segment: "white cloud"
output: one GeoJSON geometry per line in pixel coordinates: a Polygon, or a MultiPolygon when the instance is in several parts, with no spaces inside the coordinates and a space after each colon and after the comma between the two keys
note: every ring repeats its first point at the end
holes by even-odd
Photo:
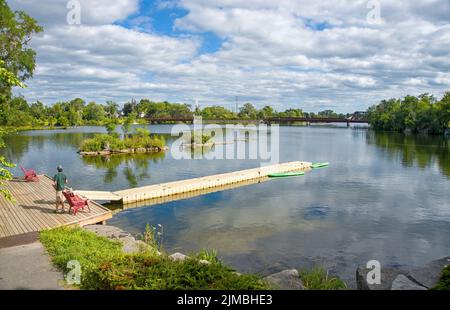
{"type": "MultiPolygon", "coordinates": [[[[76,0],[80,3],[81,15],[81,22],[84,24],[92,24],[97,25],[102,24],[106,24],[125,19],[130,15],[137,12],[139,8],[139,0],[76,0]]],[[[36,19],[45,26],[49,25],[66,23],[68,14],[70,10],[66,7],[70,0],[11,0],[7,2],[14,9],[18,9],[23,10],[36,19]]]]}
{"type": "Polygon", "coordinates": [[[45,0],[33,5],[34,1],[16,0],[9,2],[15,8],[24,9],[45,25],[45,33],[35,38],[32,42],[38,53],[38,66],[34,80],[28,82],[30,88],[22,92],[31,99],[43,99],[49,102],[78,96],[98,100],[114,99],[119,101],[143,97],[192,102],[194,98],[201,98],[204,104],[231,104],[237,94],[245,101],[252,101],[258,105],[272,104],[281,109],[296,105],[308,110],[331,108],[340,111],[360,110],[384,98],[402,96],[408,93],[430,92],[439,95],[448,88],[450,63],[450,6],[448,0],[402,1],[380,0],[383,23],[376,25],[366,22],[368,10],[366,0],[315,1],[284,0],[276,1],[250,0],[198,0],[158,1],[159,8],[184,8],[188,13],[175,21],[175,29],[190,35],[174,37],[153,33],[150,24],[155,17],[139,14],[138,0],[103,1],[82,1],[82,26],[70,26],[65,23],[66,1],[45,0]],[[214,53],[200,54],[201,32],[212,32],[223,40],[222,46],[214,53]],[[111,23],[133,16],[129,23],[132,30],[111,23]],[[325,27],[320,31],[313,27],[325,27]]]}

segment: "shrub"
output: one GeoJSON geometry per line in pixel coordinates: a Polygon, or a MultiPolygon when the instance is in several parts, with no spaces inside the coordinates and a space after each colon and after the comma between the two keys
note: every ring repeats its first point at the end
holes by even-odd
{"type": "Polygon", "coordinates": [[[221,263],[219,259],[218,260],[218,255],[217,251],[213,249],[211,250],[206,249],[202,249],[195,257],[200,260],[204,260],[208,261],[212,263],[221,263]]]}
{"type": "Polygon", "coordinates": [[[196,132],[192,132],[190,137],[190,141],[187,143],[194,144],[205,144],[209,142],[211,140],[212,136],[208,134],[204,133],[196,132]]]}
{"type": "Polygon", "coordinates": [[[79,228],[59,228],[48,231],[40,232],[40,239],[52,258],[53,263],[63,271],[68,273],[67,263],[72,260],[78,260],[81,265],[81,288],[86,289],[216,289],[237,289],[241,290],[258,289],[268,289],[267,285],[257,275],[239,275],[229,268],[218,262],[213,262],[209,265],[201,264],[196,256],[181,262],[171,260],[166,254],[156,255],[156,251],[148,251],[131,254],[124,254],[121,249],[121,244],[96,235],[79,228]]]}
{"type": "Polygon", "coordinates": [[[346,285],[343,281],[336,277],[330,277],[327,270],[326,272],[323,268],[315,267],[310,270],[300,270],[300,276],[302,281],[305,287],[310,290],[341,290],[348,289],[346,285]]]}
{"type": "Polygon", "coordinates": [[[85,140],[80,147],[80,151],[85,152],[98,152],[103,151],[108,149],[110,150],[117,151],[125,149],[147,148],[156,147],[161,148],[165,146],[165,141],[163,137],[155,136],[154,137],[146,136],[145,133],[142,133],[138,135],[133,135],[132,137],[122,140],[116,135],[108,135],[104,134],[96,135],[94,138],[85,140]]]}
{"type": "Polygon", "coordinates": [[[111,149],[119,143],[120,139],[115,138],[112,136],[107,135],[103,134],[99,134],[101,135],[96,135],[94,138],[85,140],[82,144],[80,148],[81,151],[90,152],[102,151],[106,149],[111,149]]]}
{"type": "Polygon", "coordinates": [[[135,129],[135,133],[134,135],[138,137],[149,137],[150,135],[150,131],[148,129],[144,128],[137,128],[135,129]]]}
{"type": "Polygon", "coordinates": [[[214,264],[206,265],[201,263],[196,259],[187,259],[181,262],[174,261],[164,255],[160,257],[137,254],[135,255],[128,255],[114,258],[110,261],[102,263],[92,274],[90,289],[135,289],[158,290],[206,290],[204,289],[229,290],[238,289],[242,290],[255,289],[263,289],[267,288],[266,284],[259,278],[254,275],[238,275],[231,269],[225,267],[219,264],[214,264]]]}

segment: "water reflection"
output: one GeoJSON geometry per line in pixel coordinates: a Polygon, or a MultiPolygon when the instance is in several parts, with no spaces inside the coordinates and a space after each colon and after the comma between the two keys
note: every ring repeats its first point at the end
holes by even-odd
{"type": "Polygon", "coordinates": [[[422,169],[429,168],[436,162],[439,167],[441,172],[448,177],[450,177],[450,139],[440,136],[412,135],[407,135],[395,133],[376,133],[372,131],[368,131],[366,137],[367,143],[375,145],[383,150],[390,160],[400,161],[406,167],[411,167],[416,166],[422,169]]]}
{"type": "Polygon", "coordinates": [[[156,164],[165,158],[166,154],[165,152],[159,152],[157,153],[146,153],[124,154],[118,154],[107,156],[83,156],[82,161],[85,165],[94,167],[99,170],[105,170],[103,181],[106,183],[114,183],[119,176],[119,170],[122,176],[127,180],[129,187],[137,187],[139,183],[138,181],[146,179],[151,177],[149,170],[150,163],[156,164]]]}

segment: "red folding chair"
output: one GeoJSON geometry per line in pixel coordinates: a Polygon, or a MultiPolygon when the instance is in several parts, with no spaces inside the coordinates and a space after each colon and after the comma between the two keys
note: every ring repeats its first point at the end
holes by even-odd
{"type": "Polygon", "coordinates": [[[64,189],[63,194],[69,204],[70,208],[69,209],[69,215],[72,209],[73,211],[73,215],[76,215],[79,209],[82,209],[84,212],[84,208],[87,207],[90,213],[89,201],[88,199],[84,199],[78,195],[74,194],[71,190],[65,190],[64,189]]]}
{"type": "Polygon", "coordinates": [[[35,170],[31,169],[28,170],[26,169],[21,165],[19,165],[21,169],[24,174],[24,177],[27,182],[32,182],[39,181],[39,178],[36,173],[35,170]]]}

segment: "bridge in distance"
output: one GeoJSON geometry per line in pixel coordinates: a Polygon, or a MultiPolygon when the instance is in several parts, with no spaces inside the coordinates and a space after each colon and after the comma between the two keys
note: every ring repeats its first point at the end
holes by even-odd
{"type": "MultiPolygon", "coordinates": [[[[236,123],[264,123],[268,124],[275,123],[281,124],[286,123],[301,122],[308,123],[346,123],[348,127],[352,123],[368,123],[368,121],[364,119],[357,119],[352,117],[346,118],[317,118],[295,117],[269,117],[271,118],[257,119],[229,119],[225,120],[203,119],[203,121],[210,122],[214,122],[221,123],[225,122],[236,123]]],[[[146,119],[152,123],[180,122],[187,123],[193,123],[195,117],[168,117],[162,118],[154,117],[150,117],[146,119]]]]}

